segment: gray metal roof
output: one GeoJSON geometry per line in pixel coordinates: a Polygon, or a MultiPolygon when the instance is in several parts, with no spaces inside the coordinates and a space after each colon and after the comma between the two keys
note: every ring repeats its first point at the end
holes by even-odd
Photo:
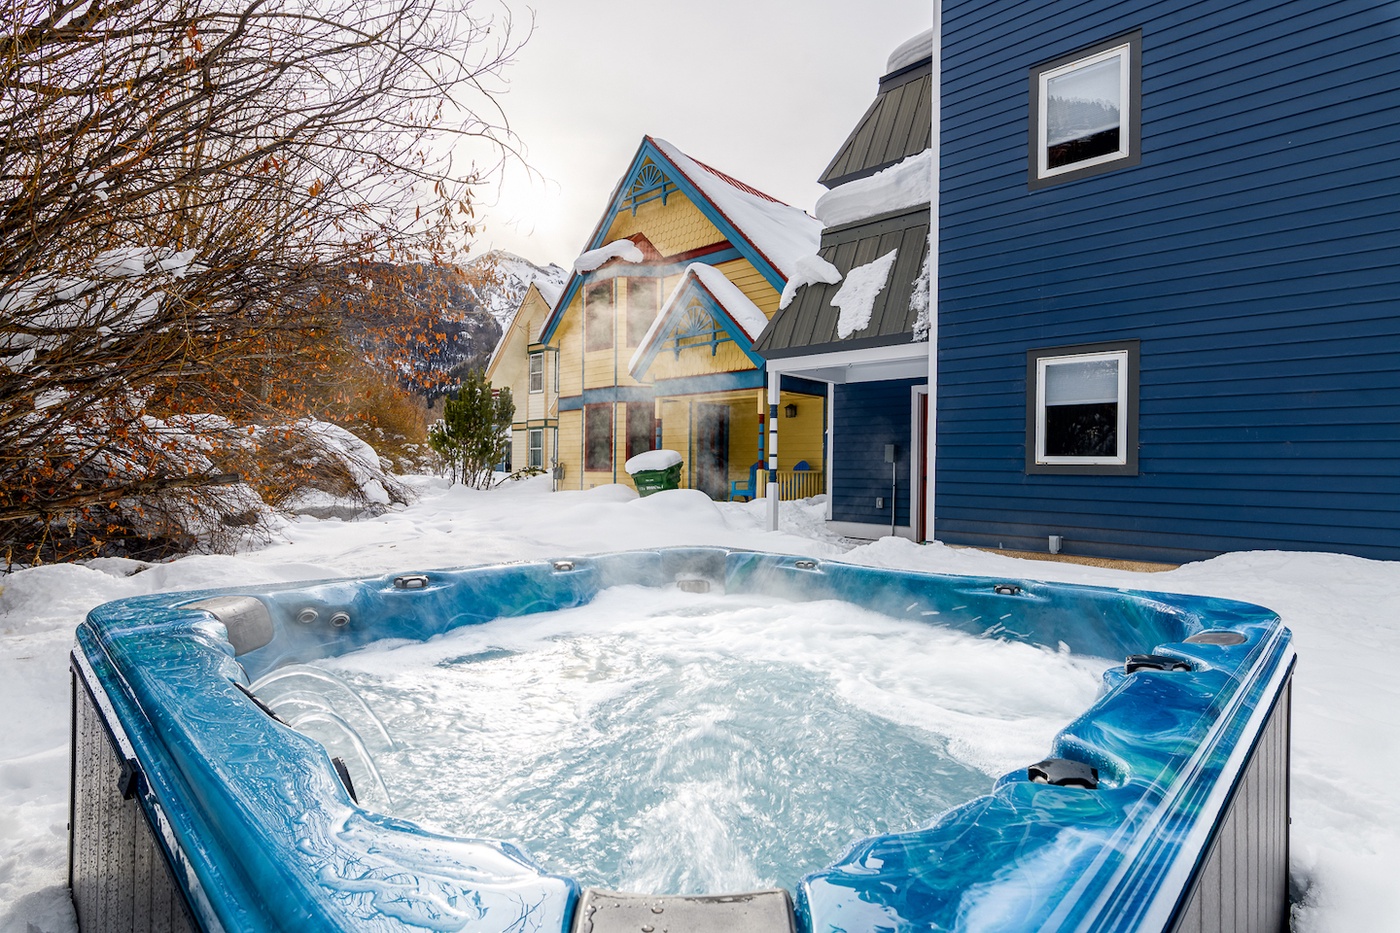
{"type": "Polygon", "coordinates": [[[829,188],[872,174],[909,156],[923,151],[931,146],[932,100],[932,64],[929,58],[887,75],[880,81],[878,95],[818,180],[829,188]]]}
{"type": "Polygon", "coordinates": [[[836,337],[840,310],[830,303],[840,286],[821,283],[803,286],[789,306],[776,313],[754,347],[763,357],[773,359],[823,352],[889,345],[911,340],[916,314],[909,306],[913,285],[927,261],[930,210],[927,206],[887,214],[823,231],[819,254],[845,276],[850,270],[874,261],[895,248],[899,251],[884,289],[877,295],[869,325],[845,338],[836,337]]]}

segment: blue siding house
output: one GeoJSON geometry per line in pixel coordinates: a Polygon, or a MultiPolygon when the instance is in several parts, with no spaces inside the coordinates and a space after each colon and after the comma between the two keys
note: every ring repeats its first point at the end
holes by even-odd
{"type": "Polygon", "coordinates": [[[780,307],[754,346],[766,361],[769,380],[801,378],[824,388],[827,398],[827,526],[837,533],[869,539],[892,534],[922,540],[926,536],[928,345],[932,105],[933,95],[932,32],[913,38],[892,53],[874,99],[818,180],[831,190],[817,203],[817,215],[824,225],[817,254],[807,258],[787,284],[780,307]]]}
{"type": "Polygon", "coordinates": [[[1180,562],[1240,549],[1307,549],[1400,560],[1400,4],[1374,0],[942,0],[939,74],[934,519],[933,537],[949,543],[1044,551],[1056,535],[1068,554],[1180,562]]]}

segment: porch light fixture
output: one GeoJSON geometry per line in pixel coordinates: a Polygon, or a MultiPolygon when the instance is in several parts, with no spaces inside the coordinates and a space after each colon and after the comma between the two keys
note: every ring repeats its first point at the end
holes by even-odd
{"type": "Polygon", "coordinates": [[[784,414],[786,418],[794,418],[797,414],[797,407],[795,403],[789,403],[784,406],[784,414]]]}

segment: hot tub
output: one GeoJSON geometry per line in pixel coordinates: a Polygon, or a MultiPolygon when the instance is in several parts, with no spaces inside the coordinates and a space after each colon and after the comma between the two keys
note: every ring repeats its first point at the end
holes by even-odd
{"type": "Polygon", "coordinates": [[[1267,609],[1225,600],[1036,582],[898,572],[795,557],[707,548],[683,548],[313,583],[139,597],[97,607],[79,629],[73,655],[74,721],[70,883],[82,930],[326,931],[463,930],[484,933],[725,930],[871,931],[912,929],[1118,931],[1281,930],[1287,917],[1289,687],[1294,657],[1288,632],[1267,609]],[[585,604],[603,589],[623,584],[765,594],[793,600],[840,599],[901,619],[928,620],[973,634],[1128,660],[1107,673],[1102,697],[1061,732],[1043,757],[999,778],[984,796],[929,819],[924,828],[858,840],[795,889],[697,897],[628,895],[590,889],[541,869],[526,853],[503,841],[449,837],[355,805],[343,769],[322,746],[275,720],[246,689],[252,680],[285,665],[349,651],[383,638],[426,639],[461,626],[585,604]]]}

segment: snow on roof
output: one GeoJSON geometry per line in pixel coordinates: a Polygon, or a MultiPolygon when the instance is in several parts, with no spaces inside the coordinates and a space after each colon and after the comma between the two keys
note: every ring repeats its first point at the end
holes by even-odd
{"type": "Polygon", "coordinates": [[[886,74],[892,73],[927,58],[931,57],[933,32],[931,28],[905,41],[893,51],[889,57],[886,68],[886,74]]]}
{"type": "Polygon", "coordinates": [[[768,318],[745,294],[718,269],[713,266],[697,263],[690,266],[687,271],[694,274],[729,315],[745,332],[751,341],[756,340],[768,323],[768,318]]]}
{"type": "Polygon", "coordinates": [[[842,276],[838,268],[819,255],[813,254],[799,260],[795,274],[787,282],[780,298],[779,310],[783,310],[792,302],[801,287],[818,283],[835,284],[841,281],[842,276]]]}
{"type": "Polygon", "coordinates": [[[822,223],[828,228],[850,223],[899,209],[929,205],[932,199],[934,170],[933,149],[927,149],[873,175],[846,183],[829,191],[818,200],[815,210],[822,223]]]}
{"type": "Polygon", "coordinates": [[[620,239],[611,242],[597,249],[588,251],[582,254],[575,260],[574,269],[576,273],[587,273],[595,270],[610,260],[616,258],[628,263],[641,263],[644,259],[641,249],[629,239],[620,239]]]}
{"type": "Polygon", "coordinates": [[[550,281],[542,279],[536,279],[532,284],[535,286],[551,309],[557,304],[563,290],[563,284],[559,282],[550,281]]]}
{"type": "Polygon", "coordinates": [[[649,137],[656,146],[714,205],[754,246],[785,279],[792,276],[800,259],[815,252],[820,240],[821,224],[802,210],[788,205],[690,157],[665,140],[649,137]]]}
{"type": "Polygon", "coordinates": [[[853,269],[845,276],[845,282],[829,302],[840,310],[837,326],[837,338],[844,339],[869,325],[877,295],[885,288],[899,250],[895,249],[871,262],[853,269]]]}
{"type": "Polygon", "coordinates": [[[678,302],[688,283],[693,279],[705,288],[728,315],[744,332],[752,343],[769,323],[765,314],[733,283],[718,268],[702,263],[692,263],[687,267],[683,276],[667,298],[629,362],[627,371],[635,372],[654,340],[658,338],[664,322],[678,302]]]}

